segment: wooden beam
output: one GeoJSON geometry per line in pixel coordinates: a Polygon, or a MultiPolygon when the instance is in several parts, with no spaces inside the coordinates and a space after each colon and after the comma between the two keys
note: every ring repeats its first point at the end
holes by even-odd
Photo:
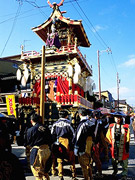
{"type": "Polygon", "coordinates": [[[44,124],[45,109],[45,47],[43,44],[42,48],[42,52],[41,67],[41,85],[40,100],[40,115],[42,118],[42,124],[44,124]]]}

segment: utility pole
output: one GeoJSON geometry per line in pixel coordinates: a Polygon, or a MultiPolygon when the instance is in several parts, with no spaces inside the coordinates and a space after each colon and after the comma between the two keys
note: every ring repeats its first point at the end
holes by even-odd
{"type": "Polygon", "coordinates": [[[101,82],[100,69],[100,53],[104,52],[108,52],[108,55],[110,51],[112,53],[110,48],[105,49],[107,50],[103,50],[101,51],[97,50],[97,54],[98,66],[98,75],[99,89],[99,100],[101,100],[101,82]]]}
{"type": "Polygon", "coordinates": [[[117,100],[118,112],[119,110],[119,85],[120,81],[118,71],[117,74],[117,100]]]}
{"type": "Polygon", "coordinates": [[[99,50],[97,50],[98,64],[98,75],[99,89],[99,100],[101,100],[101,85],[100,72],[100,61],[99,57],[100,55],[99,54],[99,50]]]}

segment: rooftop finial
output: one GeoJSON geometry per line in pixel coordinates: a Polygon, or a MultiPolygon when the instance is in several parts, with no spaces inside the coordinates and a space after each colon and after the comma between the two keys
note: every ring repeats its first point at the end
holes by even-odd
{"type": "Polygon", "coordinates": [[[59,7],[59,6],[63,5],[64,0],[61,0],[61,1],[58,5],[55,1],[52,5],[49,0],[47,0],[47,2],[51,8],[53,8],[57,6],[59,7]]]}

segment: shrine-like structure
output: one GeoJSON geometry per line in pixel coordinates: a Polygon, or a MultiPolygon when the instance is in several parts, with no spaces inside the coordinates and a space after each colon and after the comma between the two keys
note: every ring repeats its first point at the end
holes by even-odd
{"type": "MultiPolygon", "coordinates": [[[[62,4],[64,0],[63,0],[58,4],[55,3],[51,4],[48,0],[48,3],[53,10],[53,11],[49,19],[42,24],[36,27],[32,28],[32,31],[36,33],[43,41],[46,45],[45,52],[45,96],[44,100],[46,105],[45,106],[45,119],[56,119],[54,109],[58,109],[65,108],[72,112],[72,117],[78,108],[78,107],[93,108],[93,104],[87,98],[87,92],[92,90],[92,82],[91,78],[92,74],[92,69],[88,64],[85,57],[82,54],[79,49],[79,47],[90,47],[90,43],[87,36],[83,26],[81,20],[73,20],[69,18],[65,18],[59,8],[62,4]]],[[[30,71],[31,93],[24,97],[20,94],[19,102],[19,106],[32,106],[39,111],[40,103],[41,79],[41,62],[42,52],[38,53],[34,51],[30,51],[24,52],[22,49],[21,59],[26,65],[30,71]]]]}

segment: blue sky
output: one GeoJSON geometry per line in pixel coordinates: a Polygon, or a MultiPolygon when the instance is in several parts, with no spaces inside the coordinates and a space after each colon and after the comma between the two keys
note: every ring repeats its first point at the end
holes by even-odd
{"type": "MultiPolygon", "coordinates": [[[[98,75],[97,54],[97,50],[101,51],[100,55],[101,77],[101,91],[109,90],[112,94],[115,99],[117,99],[117,72],[119,73],[120,85],[120,99],[126,99],[128,104],[135,107],[135,44],[135,0],[77,0],[77,2],[74,0],[65,0],[64,5],[60,7],[61,11],[67,10],[67,13],[63,15],[72,19],[79,20],[81,19],[86,32],[89,39],[92,44],[90,48],[81,48],[82,54],[86,54],[88,64],[92,65],[93,73],[93,79],[96,85],[96,91],[98,91],[98,75]],[[108,47],[111,48],[112,54],[105,51],[108,47]]],[[[33,50],[40,52],[41,48],[44,43],[36,34],[32,32],[31,28],[43,23],[50,15],[52,12],[52,10],[47,3],[47,0],[1,0],[0,5],[0,57],[10,56],[13,55],[20,54],[21,50],[20,46],[23,44],[26,51],[33,50]]],[[[51,3],[55,2],[59,3],[61,0],[50,0],[51,3]]]]}

